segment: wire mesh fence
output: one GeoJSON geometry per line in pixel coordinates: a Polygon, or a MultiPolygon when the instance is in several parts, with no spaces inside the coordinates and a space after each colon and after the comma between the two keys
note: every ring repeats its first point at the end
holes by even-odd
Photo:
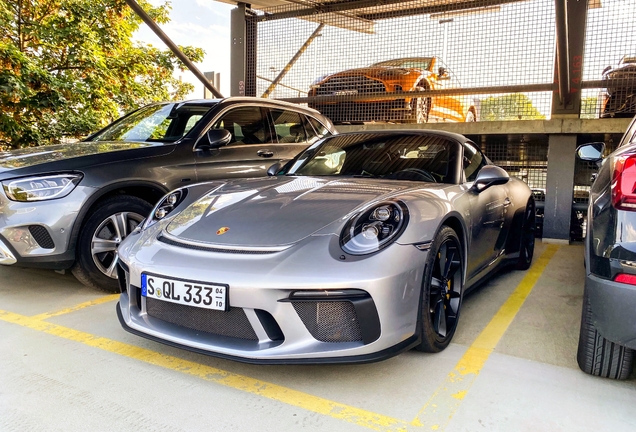
{"type": "MultiPolygon", "coordinates": [[[[555,0],[446,0],[322,1],[296,0],[258,10],[252,17],[257,45],[254,67],[256,71],[256,95],[305,103],[321,111],[337,123],[385,122],[406,123],[550,119],[555,76],[555,0]]],[[[588,0],[588,12],[583,77],[587,82],[620,77],[624,82],[617,87],[584,88],[581,117],[611,116],[634,109],[631,93],[636,74],[636,63],[629,63],[636,48],[636,37],[631,29],[636,0],[588,0]],[[622,57],[624,62],[604,73],[607,65],[616,65],[622,57]]]]}

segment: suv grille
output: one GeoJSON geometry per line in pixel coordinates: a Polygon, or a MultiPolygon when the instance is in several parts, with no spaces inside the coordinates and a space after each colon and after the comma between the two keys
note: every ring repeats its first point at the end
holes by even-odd
{"type": "Polygon", "coordinates": [[[178,304],[150,298],[146,298],[146,307],[148,315],[173,324],[195,330],[222,336],[248,340],[259,340],[242,308],[230,308],[229,311],[219,311],[178,304]]]}
{"type": "Polygon", "coordinates": [[[309,332],[316,339],[323,342],[345,342],[362,341],[362,337],[359,322],[353,305],[350,301],[307,302],[292,302],[293,306],[309,332]]]}

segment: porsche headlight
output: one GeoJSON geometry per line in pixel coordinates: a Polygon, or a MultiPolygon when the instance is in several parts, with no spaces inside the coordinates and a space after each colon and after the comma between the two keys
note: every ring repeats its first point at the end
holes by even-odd
{"type": "Polygon", "coordinates": [[[6,181],[1,183],[8,198],[13,201],[28,202],[48,200],[65,197],[73,190],[83,177],[81,174],[63,174],[39,176],[24,178],[6,181]]]}
{"type": "Polygon", "coordinates": [[[405,204],[401,202],[388,202],[376,205],[354,216],[347,224],[344,229],[340,238],[340,243],[343,250],[348,253],[354,255],[362,255],[372,253],[380,250],[387,246],[397,239],[403,231],[408,222],[408,210],[405,204]]]}
{"type": "Polygon", "coordinates": [[[185,198],[187,194],[187,189],[179,189],[169,193],[162,198],[155,207],[144,223],[142,229],[144,230],[160,220],[168,216],[185,198]]]}

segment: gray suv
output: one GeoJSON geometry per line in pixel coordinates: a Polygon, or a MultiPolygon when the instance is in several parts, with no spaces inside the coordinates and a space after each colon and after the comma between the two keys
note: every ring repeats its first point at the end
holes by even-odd
{"type": "Polygon", "coordinates": [[[268,168],[278,162],[289,160],[321,137],[336,133],[331,122],[314,110],[291,104],[255,98],[228,98],[220,100],[207,100],[153,104],[132,112],[81,142],[70,144],[28,148],[0,153],[0,264],[71,270],[78,280],[89,286],[117,293],[117,246],[148,214],[157,201],[170,190],[192,183],[216,179],[265,176],[268,168]]]}
{"type": "Polygon", "coordinates": [[[627,379],[632,371],[636,347],[636,118],[634,118],[615,151],[604,158],[605,143],[591,143],[580,146],[577,150],[577,156],[582,160],[600,164],[600,168],[590,190],[585,249],[586,276],[581,325],[577,359],[581,369],[589,374],[617,379],[627,379]]]}

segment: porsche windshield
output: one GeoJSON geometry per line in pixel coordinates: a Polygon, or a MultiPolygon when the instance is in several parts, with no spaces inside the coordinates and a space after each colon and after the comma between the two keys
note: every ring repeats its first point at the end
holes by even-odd
{"type": "Polygon", "coordinates": [[[178,103],[168,103],[148,106],[140,109],[114,123],[90,139],[90,141],[133,141],[174,142],[185,136],[212,107],[212,105],[198,105],[178,103]]]}
{"type": "Polygon", "coordinates": [[[390,67],[411,68],[415,68],[428,70],[430,66],[432,59],[430,58],[406,58],[400,59],[389,60],[373,64],[372,66],[390,67]]]}
{"type": "Polygon", "coordinates": [[[448,167],[455,144],[442,136],[420,135],[409,135],[365,134],[363,135],[342,135],[327,139],[320,144],[312,146],[299,157],[287,173],[289,175],[318,176],[343,176],[381,178],[397,180],[408,180],[432,182],[452,182],[453,174],[448,167]]]}

